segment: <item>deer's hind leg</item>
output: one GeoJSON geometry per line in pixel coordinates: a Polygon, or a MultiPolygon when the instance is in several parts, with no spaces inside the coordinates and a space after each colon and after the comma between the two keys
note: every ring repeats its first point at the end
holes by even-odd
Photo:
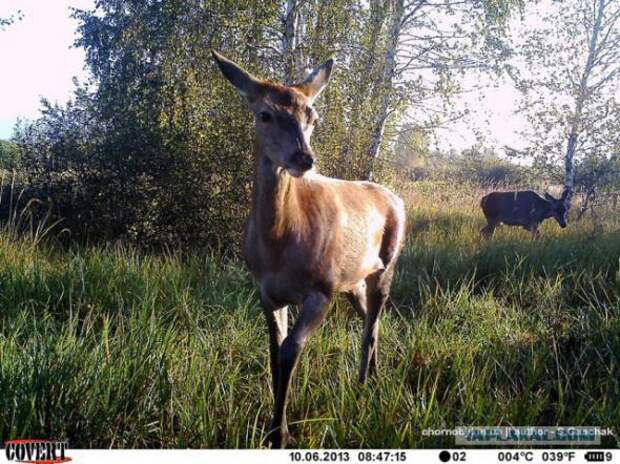
{"type": "Polygon", "coordinates": [[[356,288],[347,294],[348,300],[358,316],[365,320],[367,312],[367,286],[365,281],[362,281],[356,288]]]}
{"type": "Polygon", "coordinates": [[[375,375],[378,367],[378,355],[379,321],[389,294],[394,271],[394,262],[387,269],[379,271],[366,279],[367,287],[367,310],[364,325],[362,339],[361,360],[358,379],[360,383],[364,383],[368,375],[375,375]]]}
{"type": "Polygon", "coordinates": [[[481,236],[485,239],[489,239],[493,236],[495,229],[496,228],[498,224],[487,219],[488,220],[488,224],[480,230],[481,236]]]}
{"type": "Polygon", "coordinates": [[[369,372],[374,375],[377,371],[378,361],[378,348],[379,320],[389,295],[397,259],[403,247],[405,228],[404,208],[401,208],[399,213],[395,214],[391,219],[388,226],[386,226],[382,241],[379,255],[384,267],[366,277],[366,310],[362,339],[361,360],[358,379],[360,383],[364,383],[369,372]]]}

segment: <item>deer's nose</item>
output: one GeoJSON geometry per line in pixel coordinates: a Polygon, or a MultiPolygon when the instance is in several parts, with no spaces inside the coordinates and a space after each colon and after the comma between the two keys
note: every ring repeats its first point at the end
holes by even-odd
{"type": "Polygon", "coordinates": [[[310,153],[303,151],[298,151],[293,155],[292,160],[299,168],[303,170],[307,170],[311,169],[314,163],[314,156],[310,153]]]}

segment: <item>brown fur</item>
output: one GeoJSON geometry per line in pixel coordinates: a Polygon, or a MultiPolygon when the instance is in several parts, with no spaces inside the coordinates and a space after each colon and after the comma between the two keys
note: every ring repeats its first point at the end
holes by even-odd
{"type": "Polygon", "coordinates": [[[329,293],[350,291],[370,274],[389,265],[403,239],[404,212],[401,200],[383,187],[367,182],[345,182],[314,175],[295,179],[283,169],[273,169],[269,161],[259,154],[254,182],[253,205],[246,228],[244,254],[247,265],[261,286],[261,294],[266,300],[287,304],[300,304],[307,293],[316,287],[329,293]],[[369,249],[377,250],[376,260],[370,259],[366,256],[369,249]]]}
{"type": "Polygon", "coordinates": [[[378,353],[378,321],[387,299],[395,266],[405,235],[405,212],[402,200],[385,188],[374,183],[342,181],[318,175],[312,168],[315,156],[310,146],[310,139],[317,116],[311,104],[329,80],[333,61],[329,61],[314,71],[304,83],[291,87],[258,80],[225,58],[214,54],[223,73],[246,97],[256,118],[256,139],[257,143],[252,206],[245,230],[244,255],[247,265],[257,282],[270,337],[270,357],[274,395],[274,413],[268,437],[274,447],[285,447],[289,438],[286,416],[286,406],[291,377],[308,337],[324,320],[334,294],[338,292],[347,293],[354,309],[364,320],[359,381],[364,382],[368,372],[376,372],[378,353]],[[301,306],[298,318],[289,332],[287,308],[291,303],[301,306]]]}

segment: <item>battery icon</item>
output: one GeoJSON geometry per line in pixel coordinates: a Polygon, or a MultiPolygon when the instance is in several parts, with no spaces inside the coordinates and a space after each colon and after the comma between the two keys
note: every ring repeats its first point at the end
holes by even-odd
{"type": "Polygon", "coordinates": [[[585,460],[589,462],[604,462],[605,460],[605,455],[603,451],[590,451],[585,454],[585,460]]]}

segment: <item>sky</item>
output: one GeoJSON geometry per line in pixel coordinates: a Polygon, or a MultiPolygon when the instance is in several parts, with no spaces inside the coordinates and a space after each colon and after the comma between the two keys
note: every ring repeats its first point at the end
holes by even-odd
{"type": "Polygon", "coordinates": [[[515,113],[520,96],[519,92],[509,80],[493,80],[477,75],[465,78],[463,84],[464,90],[479,85],[485,85],[483,90],[471,92],[465,92],[458,97],[457,107],[461,109],[468,108],[470,112],[467,118],[451,123],[436,131],[433,143],[437,143],[437,148],[446,151],[453,148],[458,151],[472,147],[480,142],[475,135],[477,131],[483,138],[482,143],[485,147],[492,148],[502,155],[504,146],[509,146],[516,149],[523,149],[527,144],[518,133],[526,127],[526,121],[524,116],[515,113]]]}
{"type": "Polygon", "coordinates": [[[70,48],[75,38],[76,21],[70,18],[69,6],[87,9],[93,6],[93,0],[0,0],[0,17],[7,17],[19,10],[23,13],[23,19],[0,31],[0,138],[10,138],[13,127],[18,117],[33,119],[38,117],[41,97],[64,104],[71,96],[73,87],[72,79],[75,75],[80,79],[85,78],[83,49],[70,48]]]}
{"type": "MultiPolygon", "coordinates": [[[[82,49],[71,47],[75,37],[76,21],[70,18],[70,6],[85,9],[93,8],[93,0],[0,0],[0,17],[6,17],[21,9],[24,18],[0,32],[0,139],[11,137],[13,127],[18,118],[34,119],[38,116],[41,96],[53,102],[64,103],[72,96],[74,75],[83,81],[87,76],[84,66],[84,53],[82,49]]],[[[523,145],[517,133],[524,123],[522,119],[512,114],[518,98],[517,91],[507,82],[489,82],[489,87],[484,90],[481,103],[479,92],[462,95],[459,106],[467,104],[474,112],[468,120],[451,124],[436,134],[437,148],[448,150],[452,148],[459,150],[471,147],[476,143],[475,128],[486,134],[485,146],[499,148],[508,145],[519,148],[523,145]],[[490,126],[485,123],[487,119],[492,122],[490,126]]]]}

